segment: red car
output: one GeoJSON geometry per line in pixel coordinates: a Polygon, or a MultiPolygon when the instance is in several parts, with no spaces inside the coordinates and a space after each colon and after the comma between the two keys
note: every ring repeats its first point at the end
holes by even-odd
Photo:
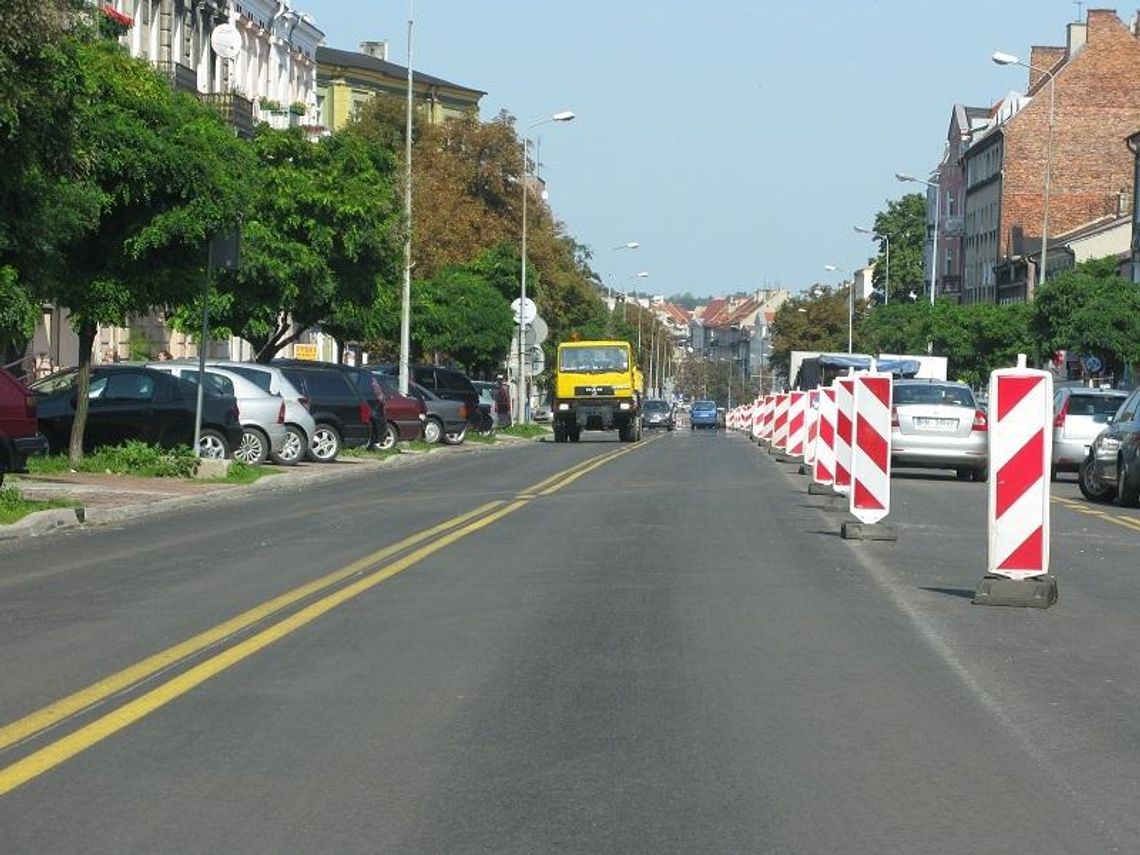
{"type": "Polygon", "coordinates": [[[36,397],[21,381],[4,369],[0,367],[0,485],[6,472],[26,472],[26,459],[33,454],[45,454],[48,449],[47,440],[38,430],[36,397]]]}
{"type": "Polygon", "coordinates": [[[382,449],[391,448],[398,440],[402,441],[419,439],[422,435],[426,416],[426,405],[417,397],[400,395],[398,376],[373,372],[373,376],[379,385],[383,395],[384,410],[389,429],[377,445],[382,449]]]}

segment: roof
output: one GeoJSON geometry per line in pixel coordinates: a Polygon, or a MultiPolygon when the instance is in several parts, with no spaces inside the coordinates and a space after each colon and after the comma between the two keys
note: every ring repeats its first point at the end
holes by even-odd
{"type": "MultiPolygon", "coordinates": [[[[374,72],[378,74],[399,79],[406,79],[408,71],[406,67],[364,53],[319,46],[316,55],[317,63],[345,67],[374,72]]],[[[413,69],[414,80],[425,84],[446,87],[484,96],[485,91],[457,84],[413,69]]]]}

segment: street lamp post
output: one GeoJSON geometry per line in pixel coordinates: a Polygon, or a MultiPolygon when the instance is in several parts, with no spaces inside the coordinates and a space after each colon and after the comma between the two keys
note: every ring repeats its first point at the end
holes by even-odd
{"type": "Polygon", "coordinates": [[[529,193],[528,179],[529,175],[528,131],[543,124],[554,122],[566,122],[575,119],[575,114],[571,111],[567,110],[533,122],[526,126],[521,140],[522,156],[522,191],[523,195],[522,214],[521,245],[520,298],[518,316],[518,345],[516,395],[516,423],[525,424],[527,420],[526,407],[526,378],[524,373],[526,285],[527,271],[527,204],[529,193]]]}
{"type": "Polygon", "coordinates": [[[1049,220],[1049,210],[1055,110],[1055,79],[1052,71],[1036,67],[1021,61],[1015,56],[1000,51],[992,54],[991,60],[998,65],[1018,65],[1047,77],[1049,84],[1049,111],[1043,196],[1043,220],[1041,240],[1041,254],[1038,270],[1037,285],[1039,289],[1044,283],[1045,279],[1047,255],[1047,240],[1049,220]]]}
{"type": "MultiPolygon", "coordinates": [[[[853,354],[853,326],[854,304],[854,280],[848,286],[848,354],[853,354]]],[[[832,264],[828,264],[823,268],[830,272],[837,272],[845,276],[847,272],[845,269],[832,264]]]]}
{"type": "Polygon", "coordinates": [[[886,234],[879,235],[875,233],[873,229],[857,226],[853,226],[854,231],[858,233],[870,235],[874,237],[881,237],[885,243],[886,265],[884,296],[884,305],[889,304],[890,284],[890,237],[886,234]]]}
{"type": "MultiPolygon", "coordinates": [[[[627,278],[627,287],[625,292],[623,295],[623,322],[627,320],[626,306],[627,308],[629,294],[628,283],[640,278],[647,278],[650,274],[645,271],[641,271],[627,278]]],[[[636,289],[633,294],[636,298],[636,289]]]]}
{"type": "MultiPolygon", "coordinates": [[[[612,319],[615,307],[614,302],[612,280],[607,289],[607,294],[608,328],[612,332],[612,319]]],[[[615,247],[612,247],[610,251],[613,252],[638,249],[640,246],[639,242],[631,241],[615,247]]]]}
{"type": "Polygon", "coordinates": [[[940,198],[940,187],[938,183],[924,180],[905,173],[896,173],[896,179],[902,182],[910,182],[922,184],[935,190],[935,202],[931,259],[930,302],[932,306],[935,302],[936,286],[938,271],[938,257],[940,198]]]}

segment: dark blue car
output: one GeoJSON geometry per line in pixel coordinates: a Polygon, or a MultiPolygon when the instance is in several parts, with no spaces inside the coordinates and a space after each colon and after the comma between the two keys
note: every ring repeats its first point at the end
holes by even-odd
{"type": "Polygon", "coordinates": [[[715,401],[707,400],[693,401],[690,411],[690,430],[700,429],[718,429],[717,408],[715,401]]]}

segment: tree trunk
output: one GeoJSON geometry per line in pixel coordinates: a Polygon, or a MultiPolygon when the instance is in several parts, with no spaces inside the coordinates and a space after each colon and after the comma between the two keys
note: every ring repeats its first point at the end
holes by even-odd
{"type": "Polygon", "coordinates": [[[78,368],[78,376],[76,386],[75,411],[69,443],[69,460],[73,463],[77,463],[83,458],[83,443],[89,407],[89,397],[92,354],[97,328],[94,322],[84,320],[77,332],[79,341],[78,368]]]}

